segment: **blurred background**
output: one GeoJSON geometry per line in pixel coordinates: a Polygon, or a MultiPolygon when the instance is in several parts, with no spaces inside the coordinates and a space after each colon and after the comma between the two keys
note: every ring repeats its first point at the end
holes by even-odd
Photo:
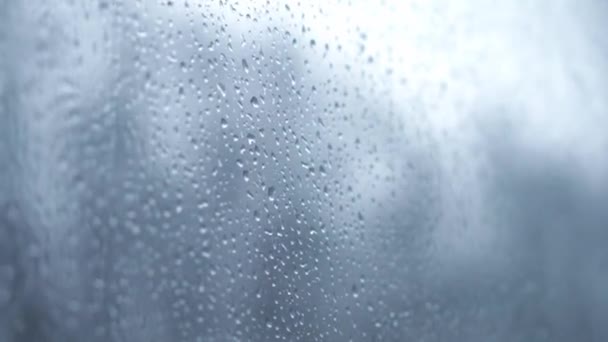
{"type": "Polygon", "coordinates": [[[608,341],[608,34],[608,3],[600,0],[513,1],[497,3],[479,0],[338,1],[118,0],[0,0],[0,342],[193,341],[199,342],[274,341],[608,341]]]}

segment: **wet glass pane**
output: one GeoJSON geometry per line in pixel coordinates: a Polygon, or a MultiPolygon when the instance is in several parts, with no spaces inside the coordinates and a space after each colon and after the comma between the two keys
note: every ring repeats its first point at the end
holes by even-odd
{"type": "Polygon", "coordinates": [[[583,0],[486,2],[482,1],[233,1],[221,0],[39,1],[0,0],[0,342],[141,341],[252,341],[608,341],[608,73],[607,4],[601,1],[583,0]]]}

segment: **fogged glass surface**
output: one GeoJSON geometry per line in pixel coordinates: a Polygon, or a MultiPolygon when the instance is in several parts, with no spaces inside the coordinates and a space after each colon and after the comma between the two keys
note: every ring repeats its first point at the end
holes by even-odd
{"type": "Polygon", "coordinates": [[[75,341],[218,341],[608,341],[608,41],[605,30],[608,8],[603,1],[399,1],[137,1],[0,1],[0,342],[75,341]]]}

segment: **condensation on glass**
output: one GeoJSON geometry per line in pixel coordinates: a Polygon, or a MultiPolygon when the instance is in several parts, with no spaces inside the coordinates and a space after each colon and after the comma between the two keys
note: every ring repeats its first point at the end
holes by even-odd
{"type": "Polygon", "coordinates": [[[0,342],[131,341],[608,341],[608,130],[606,4],[600,1],[512,1],[494,5],[483,1],[241,1],[166,0],[142,1],[32,1],[0,0],[0,342]]]}

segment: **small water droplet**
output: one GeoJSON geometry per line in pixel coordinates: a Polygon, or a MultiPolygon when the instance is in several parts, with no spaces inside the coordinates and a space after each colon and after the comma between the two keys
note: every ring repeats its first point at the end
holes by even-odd
{"type": "Polygon", "coordinates": [[[221,84],[223,83],[218,83],[217,86],[218,91],[219,91],[223,98],[224,97],[226,96],[226,90],[225,85],[221,84]]]}
{"type": "Polygon", "coordinates": [[[322,175],[325,176],[326,174],[326,170],[324,166],[322,164],[320,167],[319,165],[319,170],[322,175]]]}
{"type": "Polygon", "coordinates": [[[255,143],[255,135],[252,133],[248,133],[246,136],[247,141],[249,145],[251,145],[255,143]]]}
{"type": "Polygon", "coordinates": [[[270,201],[274,201],[274,196],[275,190],[274,186],[269,186],[267,190],[268,198],[269,196],[270,201]]]}
{"type": "Polygon", "coordinates": [[[259,105],[259,101],[257,97],[256,96],[252,96],[254,97],[251,97],[250,102],[253,107],[257,108],[259,105]]]}

